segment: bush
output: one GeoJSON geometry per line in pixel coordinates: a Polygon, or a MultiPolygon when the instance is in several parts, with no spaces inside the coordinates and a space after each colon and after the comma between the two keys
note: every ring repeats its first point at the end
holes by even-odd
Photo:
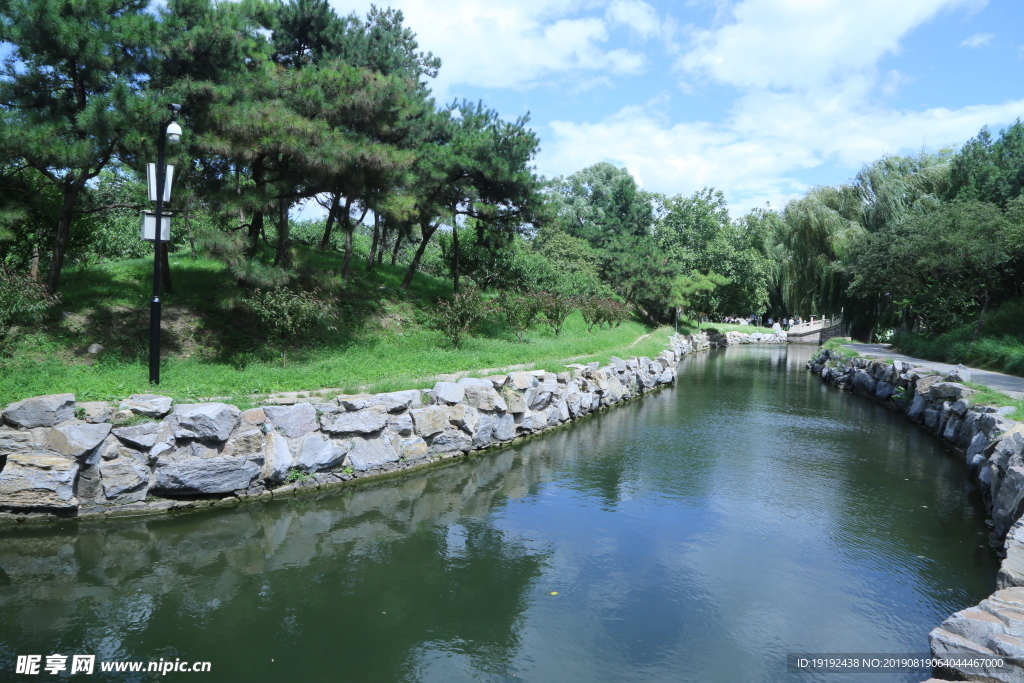
{"type": "Polygon", "coordinates": [[[319,290],[294,292],[284,287],[277,287],[263,292],[259,289],[255,290],[252,296],[243,301],[273,333],[279,344],[282,356],[282,365],[286,364],[286,353],[288,342],[298,334],[337,316],[336,311],[330,303],[318,298],[319,290]]]}
{"type": "Polygon", "coordinates": [[[504,291],[499,296],[498,305],[508,324],[515,334],[520,342],[524,342],[524,333],[532,326],[540,312],[540,301],[537,295],[531,292],[520,293],[504,291]]]}
{"type": "Polygon", "coordinates": [[[539,307],[544,317],[544,322],[551,327],[555,336],[559,335],[565,320],[571,313],[580,307],[579,297],[553,292],[540,292],[538,296],[539,307]]]}
{"type": "Polygon", "coordinates": [[[493,309],[482,298],[478,290],[469,288],[463,291],[453,295],[452,302],[439,297],[436,308],[428,313],[431,327],[442,332],[452,343],[457,350],[462,339],[477,322],[493,309]]]}
{"type": "Polygon", "coordinates": [[[38,322],[43,316],[48,308],[60,301],[60,294],[51,295],[47,293],[43,284],[4,265],[0,265],[0,339],[5,337],[11,325],[17,322],[38,322]]]}
{"type": "Polygon", "coordinates": [[[610,327],[617,327],[631,316],[631,309],[625,304],[609,297],[589,296],[579,298],[580,309],[589,333],[595,325],[599,328],[606,323],[610,327]]]}

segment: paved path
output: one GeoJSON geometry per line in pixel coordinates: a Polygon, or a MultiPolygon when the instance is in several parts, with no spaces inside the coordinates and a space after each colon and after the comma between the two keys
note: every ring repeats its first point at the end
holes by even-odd
{"type": "MultiPolygon", "coordinates": [[[[1024,398],[1024,378],[973,368],[969,368],[972,374],[971,381],[979,383],[1007,394],[1016,399],[1024,398]]],[[[947,372],[957,366],[915,358],[900,354],[892,350],[888,344],[873,344],[851,343],[843,345],[865,356],[883,356],[912,363],[917,366],[923,367],[943,373],[947,372]]]]}

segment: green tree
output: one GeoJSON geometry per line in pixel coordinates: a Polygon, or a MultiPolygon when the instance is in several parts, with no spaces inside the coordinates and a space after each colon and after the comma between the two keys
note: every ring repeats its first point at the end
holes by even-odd
{"type": "Polygon", "coordinates": [[[93,0],[85,3],[66,0],[9,0],[0,4],[0,40],[11,47],[0,72],[0,148],[5,158],[32,166],[62,193],[46,287],[51,292],[57,291],[77,202],[88,181],[98,175],[123,146],[139,145],[148,130],[155,132],[160,98],[143,94],[151,68],[156,32],[156,17],[147,10],[148,0],[93,0]]]}
{"type": "Polygon", "coordinates": [[[680,311],[689,308],[695,308],[698,329],[700,329],[701,316],[706,313],[711,306],[711,299],[709,295],[719,287],[730,284],[730,279],[712,271],[701,273],[693,270],[689,275],[677,277],[672,283],[669,298],[669,303],[675,311],[676,324],[677,330],[680,311]]]}

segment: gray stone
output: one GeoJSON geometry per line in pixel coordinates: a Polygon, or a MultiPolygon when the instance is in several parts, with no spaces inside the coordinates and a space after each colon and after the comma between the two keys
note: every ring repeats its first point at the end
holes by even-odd
{"type": "Polygon", "coordinates": [[[240,415],[240,420],[242,425],[251,425],[256,426],[263,425],[267,420],[266,414],[261,406],[243,411],[240,415]]]}
{"type": "Polygon", "coordinates": [[[503,392],[503,396],[506,401],[507,408],[507,412],[514,413],[522,413],[528,411],[528,404],[523,394],[507,386],[503,392]]]}
{"type": "Polygon", "coordinates": [[[1024,631],[1024,587],[1011,587],[997,591],[977,605],[958,612],[948,618],[928,635],[933,656],[949,658],[953,663],[957,659],[979,659],[996,658],[1003,659],[1003,665],[968,669],[958,666],[949,667],[963,680],[973,680],[1006,683],[1014,683],[1024,680],[1024,640],[1021,636],[1024,631]]]}
{"type": "Polygon", "coordinates": [[[112,406],[107,402],[99,401],[93,402],[83,402],[77,403],[76,408],[83,410],[85,422],[93,423],[111,422],[114,412],[112,406]]]}
{"type": "Polygon", "coordinates": [[[943,438],[947,441],[952,443],[957,440],[963,421],[958,418],[954,415],[947,420],[943,434],[943,438]]]}
{"type": "Polygon", "coordinates": [[[972,404],[969,400],[960,399],[951,404],[950,410],[958,416],[963,417],[972,404]]]}
{"type": "Polygon", "coordinates": [[[200,440],[225,441],[230,435],[239,422],[240,410],[235,406],[227,404],[215,403],[186,404],[176,405],[172,416],[173,426],[173,433],[176,438],[192,438],[200,440]]]}
{"type": "Polygon", "coordinates": [[[49,427],[74,418],[75,400],[74,394],[56,394],[29,398],[9,405],[2,415],[4,420],[13,426],[26,428],[49,427]]]}
{"type": "Polygon", "coordinates": [[[352,467],[358,471],[366,471],[372,467],[381,466],[387,463],[399,461],[399,456],[391,444],[389,439],[379,438],[356,437],[352,439],[351,448],[347,454],[352,467]]]}
{"type": "Polygon", "coordinates": [[[279,431],[288,438],[300,438],[317,429],[317,416],[315,408],[310,403],[298,403],[291,406],[264,406],[263,411],[267,419],[275,429],[279,431]]]}
{"type": "Polygon", "coordinates": [[[156,468],[156,478],[152,489],[164,492],[177,493],[214,494],[227,493],[247,489],[260,474],[259,466],[242,458],[228,457],[210,457],[208,458],[187,458],[158,462],[156,468]]]}
{"type": "Polygon", "coordinates": [[[509,381],[511,388],[523,391],[536,386],[539,381],[537,377],[528,372],[522,371],[509,373],[509,381]]]}
{"type": "Polygon", "coordinates": [[[36,446],[33,436],[33,431],[21,430],[0,427],[0,457],[16,453],[30,453],[34,451],[36,446]]]}
{"type": "Polygon", "coordinates": [[[941,416],[941,411],[930,408],[924,411],[924,423],[929,429],[934,430],[938,429],[941,416]]]}
{"type": "Polygon", "coordinates": [[[429,437],[441,432],[449,426],[448,412],[447,409],[440,406],[431,406],[424,408],[411,410],[410,413],[414,422],[415,430],[417,434],[423,437],[429,437]]]}
{"type": "Polygon", "coordinates": [[[349,449],[349,442],[336,442],[318,433],[310,433],[303,438],[296,461],[296,466],[306,471],[313,472],[330,468],[341,463],[344,459],[349,449]]]}
{"type": "Polygon", "coordinates": [[[434,396],[437,402],[451,405],[461,402],[465,396],[465,391],[463,387],[454,382],[437,382],[433,388],[434,396]]]}
{"type": "Polygon", "coordinates": [[[508,375],[492,375],[483,378],[491,382],[494,389],[499,390],[504,387],[508,380],[508,375]]]}
{"type": "Polygon", "coordinates": [[[383,407],[377,406],[356,411],[321,416],[321,424],[324,431],[335,433],[362,434],[371,434],[379,431],[385,427],[388,422],[388,415],[383,407]]]}
{"type": "Polygon", "coordinates": [[[947,382],[936,382],[930,386],[929,391],[930,395],[933,400],[954,400],[962,398],[967,398],[977,393],[977,391],[959,383],[947,382]]]}
{"type": "Polygon", "coordinates": [[[458,427],[471,436],[475,434],[480,425],[480,415],[475,408],[464,404],[458,404],[448,408],[448,418],[450,423],[458,427]]]}
{"type": "Polygon", "coordinates": [[[974,435],[969,444],[966,452],[966,456],[968,463],[976,455],[983,454],[989,443],[989,437],[983,432],[979,432],[974,435]]]}
{"type": "Polygon", "coordinates": [[[915,393],[914,397],[908,409],[907,414],[908,418],[919,423],[923,421],[924,413],[929,404],[926,398],[919,394],[915,393]]]}
{"type": "Polygon", "coordinates": [[[1002,589],[1017,586],[1024,586],[1024,520],[1018,520],[1009,531],[1004,542],[1005,557],[1002,562],[997,577],[997,588],[1002,589]]]}
{"type": "Polygon", "coordinates": [[[867,370],[859,369],[854,374],[853,381],[853,385],[855,389],[872,396],[874,394],[877,382],[867,370]]]}
{"type": "Polygon", "coordinates": [[[160,423],[156,422],[151,422],[129,427],[114,428],[112,432],[117,438],[128,445],[145,450],[154,446],[157,442],[160,423]]]}
{"type": "Polygon", "coordinates": [[[87,351],[88,355],[97,355],[101,353],[105,350],[105,347],[98,343],[93,343],[88,346],[87,351]]]}
{"type": "Polygon", "coordinates": [[[104,423],[99,424],[79,423],[65,423],[52,428],[47,432],[44,443],[47,449],[68,457],[78,458],[97,447],[107,436],[111,431],[111,425],[104,423]]]}
{"type": "Polygon", "coordinates": [[[401,414],[391,417],[389,420],[390,427],[398,434],[404,436],[408,436],[412,434],[413,428],[413,421],[411,415],[407,414],[401,414]]]}
{"type": "Polygon", "coordinates": [[[398,413],[404,411],[413,406],[418,407],[421,403],[421,394],[419,390],[407,390],[378,394],[370,397],[367,404],[372,407],[378,405],[383,407],[388,413],[398,413]]]}
{"type": "Polygon", "coordinates": [[[0,473],[0,507],[21,508],[72,508],[78,506],[78,501],[74,494],[74,485],[79,466],[77,459],[46,453],[11,453],[7,458],[6,465],[0,473]]]}
{"type": "Polygon", "coordinates": [[[265,456],[264,449],[265,440],[264,433],[258,428],[249,428],[231,437],[225,445],[222,453],[224,456],[239,457],[262,464],[265,456]]]}
{"type": "Polygon", "coordinates": [[[295,461],[286,439],[280,433],[272,432],[267,435],[265,462],[263,470],[266,479],[273,482],[279,482],[284,480],[295,465],[295,461]]]}
{"type": "Polygon", "coordinates": [[[121,401],[119,405],[119,410],[128,410],[137,415],[142,415],[157,418],[162,418],[171,412],[172,401],[171,397],[159,395],[145,394],[132,395],[127,399],[121,401]]]}
{"type": "Polygon", "coordinates": [[[119,457],[112,460],[102,460],[98,466],[104,498],[109,501],[118,503],[145,500],[147,494],[150,477],[150,470],[136,459],[131,457],[119,457]]]}
{"type": "Polygon", "coordinates": [[[880,400],[887,400],[895,394],[896,389],[893,385],[885,381],[879,381],[876,386],[875,391],[875,396],[880,400]]]}
{"type": "Polygon", "coordinates": [[[472,447],[472,438],[462,430],[451,427],[432,437],[430,444],[430,452],[436,454],[445,453],[449,453],[457,451],[469,451],[472,447]]]}
{"type": "Polygon", "coordinates": [[[490,381],[482,379],[464,378],[458,381],[465,391],[465,400],[469,405],[478,410],[487,411],[500,410],[505,412],[508,408],[505,400],[494,388],[490,381]]]}
{"type": "Polygon", "coordinates": [[[399,439],[396,445],[396,450],[401,458],[408,460],[416,460],[425,457],[428,453],[429,448],[426,442],[423,438],[416,436],[399,439]]]}
{"type": "Polygon", "coordinates": [[[949,382],[959,383],[963,383],[971,381],[972,374],[968,368],[962,364],[959,364],[952,370],[945,374],[945,380],[949,382]]]}
{"type": "Polygon", "coordinates": [[[558,412],[558,419],[562,422],[569,420],[571,416],[569,411],[568,404],[566,400],[562,399],[557,402],[554,406],[558,412]]]}
{"type": "Polygon", "coordinates": [[[618,357],[613,356],[609,358],[609,363],[614,367],[616,372],[621,373],[625,373],[628,368],[626,361],[618,357]]]}
{"type": "Polygon", "coordinates": [[[492,436],[495,441],[503,442],[512,440],[516,435],[516,424],[513,414],[500,415],[494,424],[493,429],[492,436]]]}
{"type": "Polygon", "coordinates": [[[1008,530],[1021,516],[1024,511],[1024,467],[1016,466],[1010,466],[1006,471],[1001,481],[996,497],[993,502],[992,517],[997,538],[1002,538],[1008,530]]]}

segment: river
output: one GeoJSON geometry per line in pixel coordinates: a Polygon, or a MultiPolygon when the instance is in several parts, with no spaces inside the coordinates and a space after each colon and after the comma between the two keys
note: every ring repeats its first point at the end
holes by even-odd
{"type": "MultiPolygon", "coordinates": [[[[963,463],[897,414],[823,385],[804,368],[810,347],[746,346],[695,354],[683,360],[677,385],[519,445],[386,481],[269,503],[159,518],[0,529],[0,680],[57,679],[13,674],[16,655],[93,654],[101,661],[210,661],[211,673],[127,674],[75,675],[71,680],[318,681],[827,681],[881,680],[872,674],[787,674],[786,653],[927,653],[927,632],[953,612],[976,603],[994,590],[998,562],[985,540],[984,510],[963,463]]],[[[885,681],[921,681],[926,674],[883,674],[885,681]]]]}

